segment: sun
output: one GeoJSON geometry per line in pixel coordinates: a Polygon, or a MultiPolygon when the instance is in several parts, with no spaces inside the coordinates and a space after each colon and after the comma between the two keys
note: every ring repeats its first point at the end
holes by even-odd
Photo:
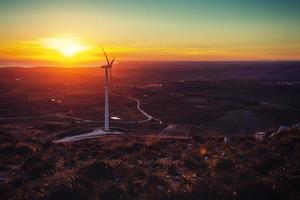
{"type": "Polygon", "coordinates": [[[62,37],[60,38],[43,38],[42,41],[45,47],[56,50],[57,51],[61,54],[66,57],[72,57],[76,55],[78,53],[86,50],[89,48],[85,45],[81,44],[77,38],[67,37],[62,37]]]}

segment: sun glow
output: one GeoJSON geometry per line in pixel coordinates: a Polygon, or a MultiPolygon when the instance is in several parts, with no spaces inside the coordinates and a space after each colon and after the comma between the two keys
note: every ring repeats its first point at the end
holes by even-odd
{"type": "Polygon", "coordinates": [[[44,46],[50,49],[53,49],[57,51],[63,55],[67,57],[71,57],[75,55],[80,52],[84,51],[88,49],[88,46],[81,44],[78,39],[74,38],[70,38],[65,37],[61,38],[45,38],[41,39],[42,42],[44,46]]]}

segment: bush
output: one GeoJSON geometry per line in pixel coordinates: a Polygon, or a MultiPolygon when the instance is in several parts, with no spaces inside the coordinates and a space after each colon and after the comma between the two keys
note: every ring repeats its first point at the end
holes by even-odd
{"type": "Polygon", "coordinates": [[[110,179],[114,178],[114,170],[110,165],[103,162],[96,161],[90,165],[85,169],[85,175],[89,178],[96,180],[106,179],[110,179]]]}
{"type": "Polygon", "coordinates": [[[272,189],[272,186],[273,185],[264,183],[258,180],[249,180],[251,181],[242,182],[238,187],[236,191],[237,197],[237,199],[242,200],[254,200],[252,199],[261,200],[276,200],[283,199],[280,193],[272,189]]]}
{"type": "Polygon", "coordinates": [[[203,180],[199,182],[198,182],[196,186],[193,188],[191,192],[175,192],[168,194],[161,194],[161,197],[156,199],[165,200],[197,200],[201,199],[206,200],[226,200],[233,199],[229,197],[231,197],[224,187],[217,182],[212,180],[203,180]]]}
{"type": "Polygon", "coordinates": [[[268,152],[268,150],[266,148],[260,147],[258,148],[257,148],[255,152],[255,156],[263,156],[267,154],[268,152]]]}
{"type": "Polygon", "coordinates": [[[205,161],[198,156],[193,156],[195,157],[190,157],[185,159],[184,162],[184,166],[189,169],[194,170],[206,169],[207,167],[207,165],[205,161]]]}
{"type": "Polygon", "coordinates": [[[2,197],[3,197],[11,192],[11,191],[8,184],[4,183],[0,183],[0,199],[2,199],[2,197]]]}
{"type": "Polygon", "coordinates": [[[29,156],[24,163],[22,167],[28,174],[30,178],[36,179],[37,178],[41,177],[42,175],[49,174],[55,167],[55,163],[50,160],[43,160],[41,156],[42,155],[36,154],[29,156]]]}
{"type": "Polygon", "coordinates": [[[29,146],[25,145],[19,145],[21,146],[17,146],[15,151],[17,152],[15,153],[22,156],[27,155],[33,152],[31,148],[29,146]]]}
{"type": "Polygon", "coordinates": [[[147,179],[148,183],[155,185],[160,185],[165,181],[160,177],[158,176],[151,173],[151,174],[148,175],[147,179]]]}
{"type": "Polygon", "coordinates": [[[26,170],[27,169],[29,169],[33,167],[33,166],[38,164],[42,162],[42,160],[41,156],[42,155],[36,154],[29,156],[25,161],[22,167],[26,170]]]}
{"type": "Polygon", "coordinates": [[[46,175],[50,173],[53,170],[54,166],[53,164],[47,161],[44,161],[42,162],[38,164],[37,164],[30,169],[29,169],[28,173],[29,177],[35,179],[41,177],[42,175],[46,175]]]}
{"type": "Polygon", "coordinates": [[[89,193],[87,190],[79,185],[72,186],[72,187],[65,184],[60,184],[50,188],[46,197],[46,200],[85,200],[89,199],[88,197],[89,193]]]}
{"type": "Polygon", "coordinates": [[[233,170],[234,166],[235,166],[233,161],[229,159],[223,159],[219,161],[218,162],[216,166],[216,171],[221,172],[225,171],[229,171],[233,170]]]}
{"type": "Polygon", "coordinates": [[[5,144],[1,146],[0,150],[0,154],[6,155],[10,155],[14,152],[15,152],[16,145],[14,144],[5,144]]]}
{"type": "Polygon", "coordinates": [[[294,152],[294,145],[295,147],[294,141],[292,142],[282,142],[274,146],[274,152],[277,152],[288,157],[292,156],[294,152]]]}
{"type": "Polygon", "coordinates": [[[14,178],[11,182],[11,184],[14,188],[21,187],[27,180],[25,177],[22,176],[14,178]]]}
{"type": "Polygon", "coordinates": [[[280,168],[284,163],[284,159],[279,155],[270,155],[266,156],[261,159],[257,160],[256,164],[254,166],[254,170],[259,172],[261,176],[262,175],[266,175],[271,171],[280,168]]]}
{"type": "Polygon", "coordinates": [[[146,176],[146,174],[143,168],[137,166],[129,167],[124,164],[125,163],[121,163],[117,165],[116,165],[114,169],[114,177],[129,177],[133,178],[144,179],[146,176]]]}
{"type": "Polygon", "coordinates": [[[197,135],[194,135],[193,137],[193,141],[194,141],[201,144],[205,141],[204,140],[201,136],[197,135]]]}
{"type": "Polygon", "coordinates": [[[134,179],[129,177],[126,181],[126,188],[127,194],[129,199],[137,199],[135,198],[137,195],[139,189],[140,191],[140,185],[138,185],[134,183],[134,179]]]}
{"type": "Polygon", "coordinates": [[[41,149],[45,151],[52,147],[54,143],[50,140],[46,140],[46,141],[42,143],[41,147],[43,148],[41,149]]]}
{"type": "Polygon", "coordinates": [[[168,174],[172,176],[178,176],[179,174],[177,171],[177,170],[176,166],[172,164],[173,165],[169,165],[168,168],[168,174]]]}
{"type": "Polygon", "coordinates": [[[129,199],[126,196],[126,194],[118,185],[114,184],[109,184],[109,185],[105,187],[103,191],[102,191],[100,195],[100,199],[107,200],[114,200],[129,199]]]}

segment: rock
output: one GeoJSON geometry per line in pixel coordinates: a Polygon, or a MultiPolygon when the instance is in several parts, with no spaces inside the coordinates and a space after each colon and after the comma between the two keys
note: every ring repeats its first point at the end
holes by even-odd
{"type": "Polygon", "coordinates": [[[6,182],[7,181],[5,177],[0,176],[0,184],[2,182],[6,182]]]}
{"type": "Polygon", "coordinates": [[[230,139],[228,137],[224,137],[223,142],[225,144],[229,143],[230,139]]]}
{"type": "Polygon", "coordinates": [[[280,133],[287,132],[289,130],[288,126],[283,125],[281,126],[280,126],[277,132],[280,133]]]}
{"type": "Polygon", "coordinates": [[[296,124],[291,127],[295,130],[300,130],[300,123],[296,124]]]}
{"type": "Polygon", "coordinates": [[[157,190],[162,191],[164,191],[164,187],[160,185],[158,187],[157,185],[157,190]]]}
{"type": "Polygon", "coordinates": [[[255,136],[254,136],[256,140],[261,141],[263,141],[266,137],[266,133],[264,132],[259,132],[255,133],[255,136]]]}
{"type": "Polygon", "coordinates": [[[278,132],[274,132],[270,134],[269,138],[270,138],[278,134],[278,132]]]}

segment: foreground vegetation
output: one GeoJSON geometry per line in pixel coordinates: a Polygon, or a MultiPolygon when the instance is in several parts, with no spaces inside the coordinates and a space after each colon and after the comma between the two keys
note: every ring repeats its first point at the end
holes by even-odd
{"type": "Polygon", "coordinates": [[[106,199],[110,200],[119,199],[144,199],[152,200],[211,199],[265,199],[299,199],[300,195],[300,130],[290,130],[263,141],[257,141],[251,136],[233,136],[224,144],[223,137],[197,138],[177,138],[133,135],[115,136],[110,136],[67,144],[55,144],[50,141],[42,141],[15,133],[1,132],[0,137],[0,199],[36,199],[61,200],[106,199]]]}

